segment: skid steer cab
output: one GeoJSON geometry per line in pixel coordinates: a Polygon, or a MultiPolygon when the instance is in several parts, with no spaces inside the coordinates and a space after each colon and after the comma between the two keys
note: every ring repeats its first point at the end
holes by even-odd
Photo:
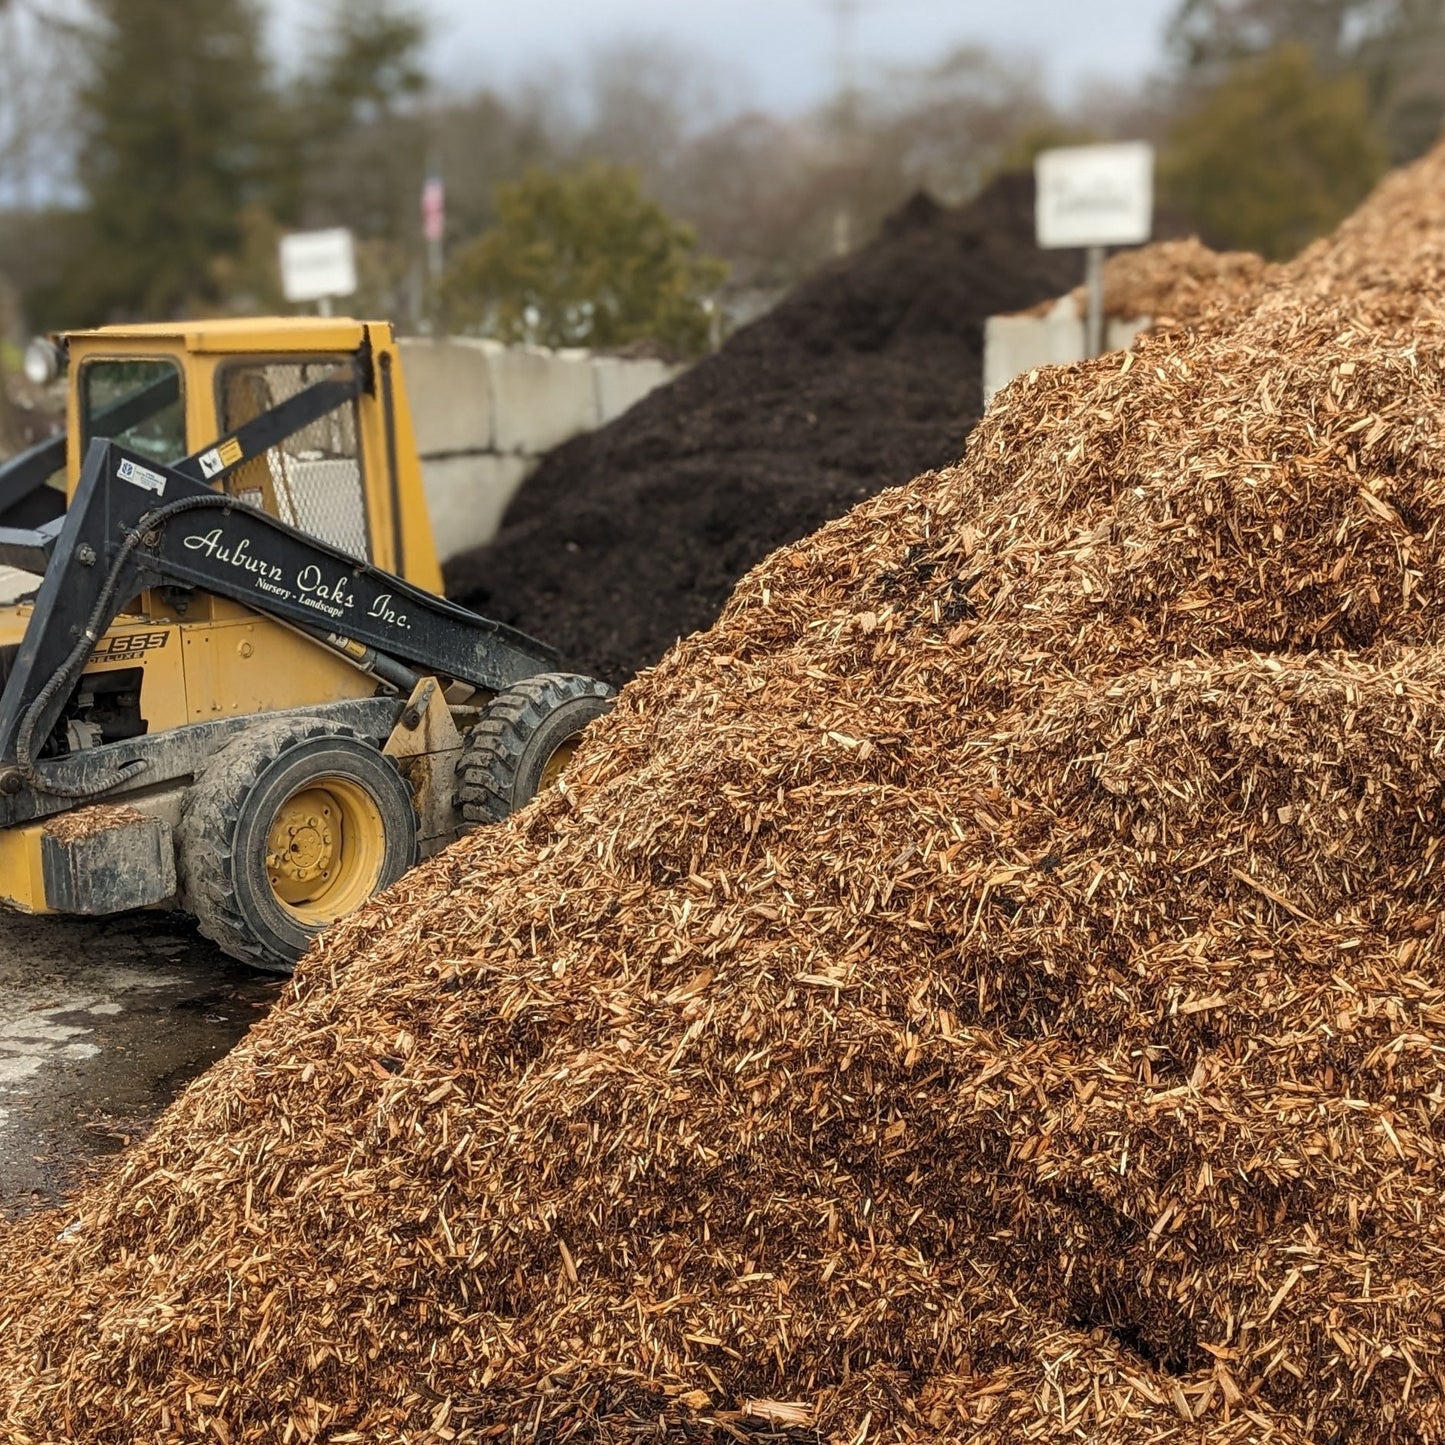
{"type": "Polygon", "coordinates": [[[388,325],[308,318],[108,328],[55,339],[69,378],[67,430],[0,467],[0,564],[36,575],[34,592],[0,611],[0,902],[28,912],[100,915],[151,906],[185,909],[227,954],[263,969],[287,971],[316,935],[470,826],[499,820],[556,780],[584,727],[611,705],[606,684],[560,670],[545,645],[444,600],[398,353],[388,325]]]}

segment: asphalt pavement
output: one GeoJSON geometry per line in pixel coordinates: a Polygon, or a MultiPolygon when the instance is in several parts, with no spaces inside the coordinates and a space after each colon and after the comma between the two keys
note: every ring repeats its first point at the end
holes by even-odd
{"type": "Polygon", "coordinates": [[[139,913],[98,920],[28,916],[0,911],[0,1216],[15,1216],[58,1201],[104,1159],[141,1136],[183,1085],[225,1054],[274,1001],[286,981],[244,968],[224,957],[181,914],[139,913]]]}

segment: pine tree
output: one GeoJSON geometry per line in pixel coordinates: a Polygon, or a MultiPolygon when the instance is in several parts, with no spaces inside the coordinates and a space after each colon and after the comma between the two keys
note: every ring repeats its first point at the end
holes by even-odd
{"type": "Polygon", "coordinates": [[[92,18],[83,35],[89,70],[78,97],[82,138],[76,174],[85,198],[84,243],[66,283],[67,307],[76,323],[126,317],[166,318],[215,306],[220,301],[217,262],[238,250],[241,215],[249,205],[267,201],[276,183],[277,117],[262,40],[263,16],[257,0],[91,0],[92,18]]]}
{"type": "Polygon", "coordinates": [[[426,127],[419,106],[428,84],[422,58],[428,28],[420,13],[400,0],[333,0],[324,10],[317,43],[308,59],[308,81],[298,109],[307,161],[304,209],[308,224],[349,226],[360,238],[401,242],[415,229],[426,158],[426,127]]]}
{"type": "Polygon", "coordinates": [[[299,212],[304,226],[347,226],[356,237],[360,291],[356,301],[362,308],[401,317],[413,313],[421,262],[420,197],[427,164],[428,120],[423,108],[428,79],[423,60],[428,23],[409,0],[330,0],[320,8],[314,40],[305,61],[307,81],[295,107],[303,181],[299,212]]]}

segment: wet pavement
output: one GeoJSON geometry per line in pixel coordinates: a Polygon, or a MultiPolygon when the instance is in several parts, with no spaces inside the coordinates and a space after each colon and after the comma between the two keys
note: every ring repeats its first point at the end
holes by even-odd
{"type": "Polygon", "coordinates": [[[12,1217],[57,1201],[97,1163],[142,1136],[183,1085],[223,1056],[276,999],[285,980],[251,971],[223,957],[182,914],[142,913],[103,919],[35,918],[0,910],[0,1217],[12,1217]]]}
{"type": "MultiPolygon", "coordinates": [[[[0,1218],[13,1217],[57,1201],[101,1161],[143,1135],[182,1086],[225,1054],[274,1001],[285,982],[235,964],[199,935],[192,921],[180,914],[148,912],[101,919],[35,918],[0,909],[0,1218]]],[[[0,566],[0,605],[33,589],[39,579],[0,566]]]]}

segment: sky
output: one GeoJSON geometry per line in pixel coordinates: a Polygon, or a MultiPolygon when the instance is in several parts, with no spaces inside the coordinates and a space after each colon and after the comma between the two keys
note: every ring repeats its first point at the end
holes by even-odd
{"type": "MultiPolygon", "coordinates": [[[[851,48],[863,82],[887,64],[928,63],[962,43],[983,43],[1011,54],[1037,58],[1050,92],[1065,102],[1082,81],[1134,80],[1160,63],[1162,27],[1179,0],[520,0],[423,0],[435,20],[434,72],[446,87],[464,90],[485,83],[504,85],[560,63],[564,66],[613,41],[660,38],[718,62],[720,87],[746,103],[781,112],[803,110],[836,90],[839,73],[839,7],[854,7],[851,48]]],[[[275,0],[281,34],[295,33],[312,0],[275,0]]]]}

